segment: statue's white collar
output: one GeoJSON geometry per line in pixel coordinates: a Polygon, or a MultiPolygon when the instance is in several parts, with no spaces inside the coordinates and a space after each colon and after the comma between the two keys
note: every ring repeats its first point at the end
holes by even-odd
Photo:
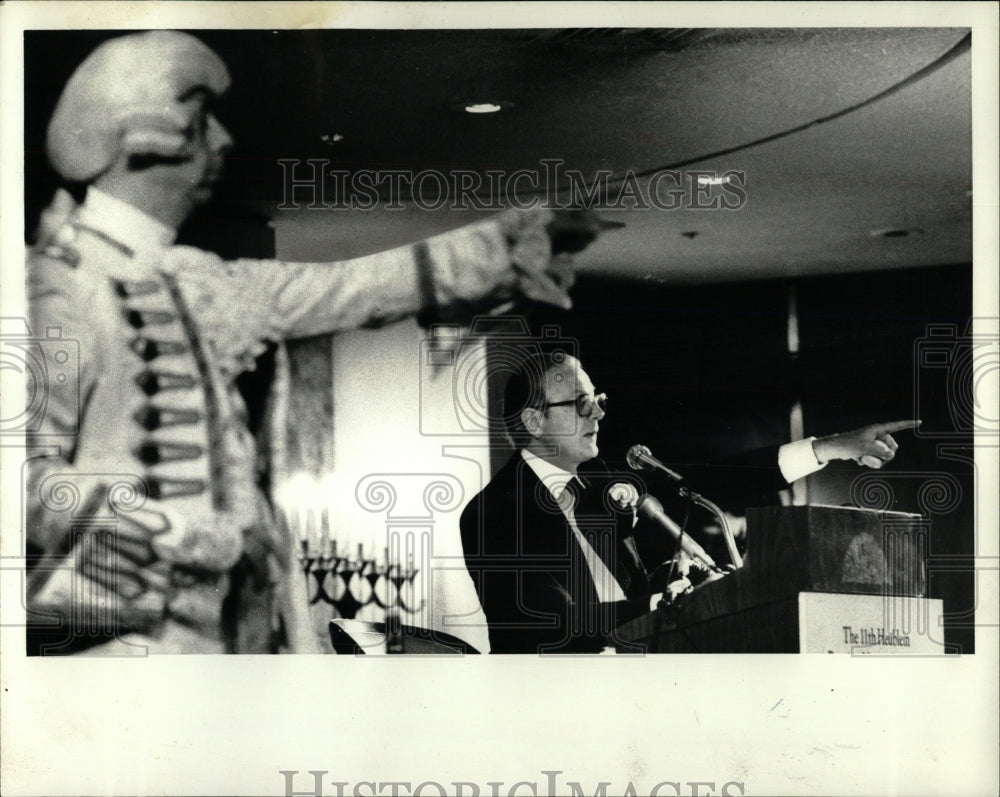
{"type": "Polygon", "coordinates": [[[158,220],[130,205],[92,186],[89,185],[85,201],[78,211],[77,218],[78,222],[97,231],[137,252],[142,252],[172,246],[176,237],[176,231],[158,220]]]}

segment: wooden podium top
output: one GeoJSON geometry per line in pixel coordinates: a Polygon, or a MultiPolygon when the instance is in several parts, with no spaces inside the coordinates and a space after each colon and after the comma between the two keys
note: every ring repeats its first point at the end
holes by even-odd
{"type": "Polygon", "coordinates": [[[909,513],[814,505],[804,506],[752,508],[747,513],[747,550],[745,568],[754,575],[759,597],[772,599],[804,591],[840,593],[881,594],[922,597],[926,590],[924,563],[927,546],[927,525],[921,516],[909,513]]]}

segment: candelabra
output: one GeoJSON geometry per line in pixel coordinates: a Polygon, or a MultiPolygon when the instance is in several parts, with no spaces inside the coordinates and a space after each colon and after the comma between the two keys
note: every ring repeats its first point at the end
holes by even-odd
{"type": "Polygon", "coordinates": [[[439,514],[456,511],[464,498],[461,482],[451,474],[431,473],[371,473],[356,481],[352,478],[327,474],[319,478],[303,472],[294,474],[276,487],[278,518],[297,542],[297,557],[313,622],[318,624],[326,606],[333,607],[327,619],[384,624],[391,643],[398,643],[404,630],[426,627],[431,597],[424,594],[431,571],[430,543],[439,514]],[[375,545],[374,540],[385,540],[385,548],[375,545]]]}
{"type": "Polygon", "coordinates": [[[391,557],[389,548],[385,547],[382,559],[366,556],[363,544],[358,544],[355,556],[339,555],[337,541],[324,536],[318,547],[310,545],[308,538],[301,540],[298,558],[307,583],[310,606],[322,602],[332,606],[341,618],[353,620],[361,609],[373,603],[388,614],[401,610],[413,614],[422,611],[425,601],[423,597],[417,598],[414,582],[419,571],[414,565],[413,553],[408,554],[405,567],[398,561],[398,557],[391,557]]]}

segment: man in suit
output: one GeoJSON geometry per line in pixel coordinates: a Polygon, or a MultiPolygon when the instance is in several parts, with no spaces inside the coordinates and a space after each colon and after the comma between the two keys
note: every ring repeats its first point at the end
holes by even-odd
{"type": "MultiPolygon", "coordinates": [[[[504,391],[504,415],[508,433],[517,452],[463,511],[460,522],[464,556],[488,623],[491,653],[594,653],[614,644],[616,627],[655,608],[662,598],[661,592],[651,593],[651,580],[635,545],[633,505],[623,496],[643,492],[643,483],[630,473],[611,474],[597,458],[599,428],[607,408],[606,395],[599,393],[577,359],[558,350],[529,357],[511,377],[504,391]]],[[[890,432],[915,426],[916,421],[874,425],[824,438],[810,438],[758,453],[755,480],[779,487],[821,468],[832,459],[853,459],[874,468],[893,458],[897,445],[890,432]]]]}
{"type": "Polygon", "coordinates": [[[235,381],[271,341],[373,325],[456,303],[497,302],[519,296],[569,306],[553,255],[582,248],[595,234],[588,217],[545,210],[511,213],[410,246],[345,262],[303,264],[254,260],[225,261],[208,251],[173,245],[177,230],[211,195],[232,140],[212,111],[212,101],[229,87],[229,72],[216,54],[196,38],[176,31],[151,31],[107,40],[86,59],[67,83],[48,127],[47,154],[66,183],[87,188],[80,206],[63,193],[45,215],[38,245],[28,256],[28,298],[33,330],[41,337],[55,330],[67,344],[43,389],[46,401],[27,440],[31,449],[27,490],[28,652],[266,652],[275,649],[276,607],[288,548],[256,483],[255,447],[235,381]],[[565,246],[555,240],[566,232],[575,241],[565,246]]]}
{"type": "Polygon", "coordinates": [[[659,598],[650,596],[647,574],[632,538],[633,508],[609,495],[613,485],[635,482],[608,474],[596,457],[598,428],[605,413],[605,400],[576,359],[558,352],[534,358],[509,380],[504,395],[504,408],[509,408],[508,433],[519,450],[463,511],[460,522],[464,556],[488,622],[492,653],[596,653],[606,646],[615,627],[650,610],[659,598]]]}

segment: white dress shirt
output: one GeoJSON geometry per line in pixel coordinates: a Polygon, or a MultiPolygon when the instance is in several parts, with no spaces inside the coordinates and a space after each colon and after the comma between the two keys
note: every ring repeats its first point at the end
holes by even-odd
{"type": "Polygon", "coordinates": [[[623,589],[615,577],[598,554],[588,542],[576,523],[573,494],[565,489],[570,481],[579,478],[522,448],[521,453],[523,458],[550,492],[565,516],[576,540],[580,546],[597,591],[598,599],[601,603],[613,602],[626,599],[623,589]]]}
{"type": "Polygon", "coordinates": [[[778,452],[778,466],[784,478],[789,484],[810,474],[826,467],[826,463],[818,463],[812,444],[817,438],[811,437],[782,445],[778,452]]]}
{"type": "MultiPolygon", "coordinates": [[[[586,539],[576,523],[572,493],[566,493],[568,482],[579,478],[522,448],[521,456],[550,492],[565,516],[576,540],[580,546],[594,582],[600,602],[611,602],[626,599],[624,593],[616,578],[586,539]]],[[[812,444],[816,437],[811,437],[782,445],[778,452],[778,468],[787,482],[791,483],[825,467],[827,463],[818,463],[812,444]]],[[[659,594],[650,599],[651,609],[658,602],[659,594]]]]}

